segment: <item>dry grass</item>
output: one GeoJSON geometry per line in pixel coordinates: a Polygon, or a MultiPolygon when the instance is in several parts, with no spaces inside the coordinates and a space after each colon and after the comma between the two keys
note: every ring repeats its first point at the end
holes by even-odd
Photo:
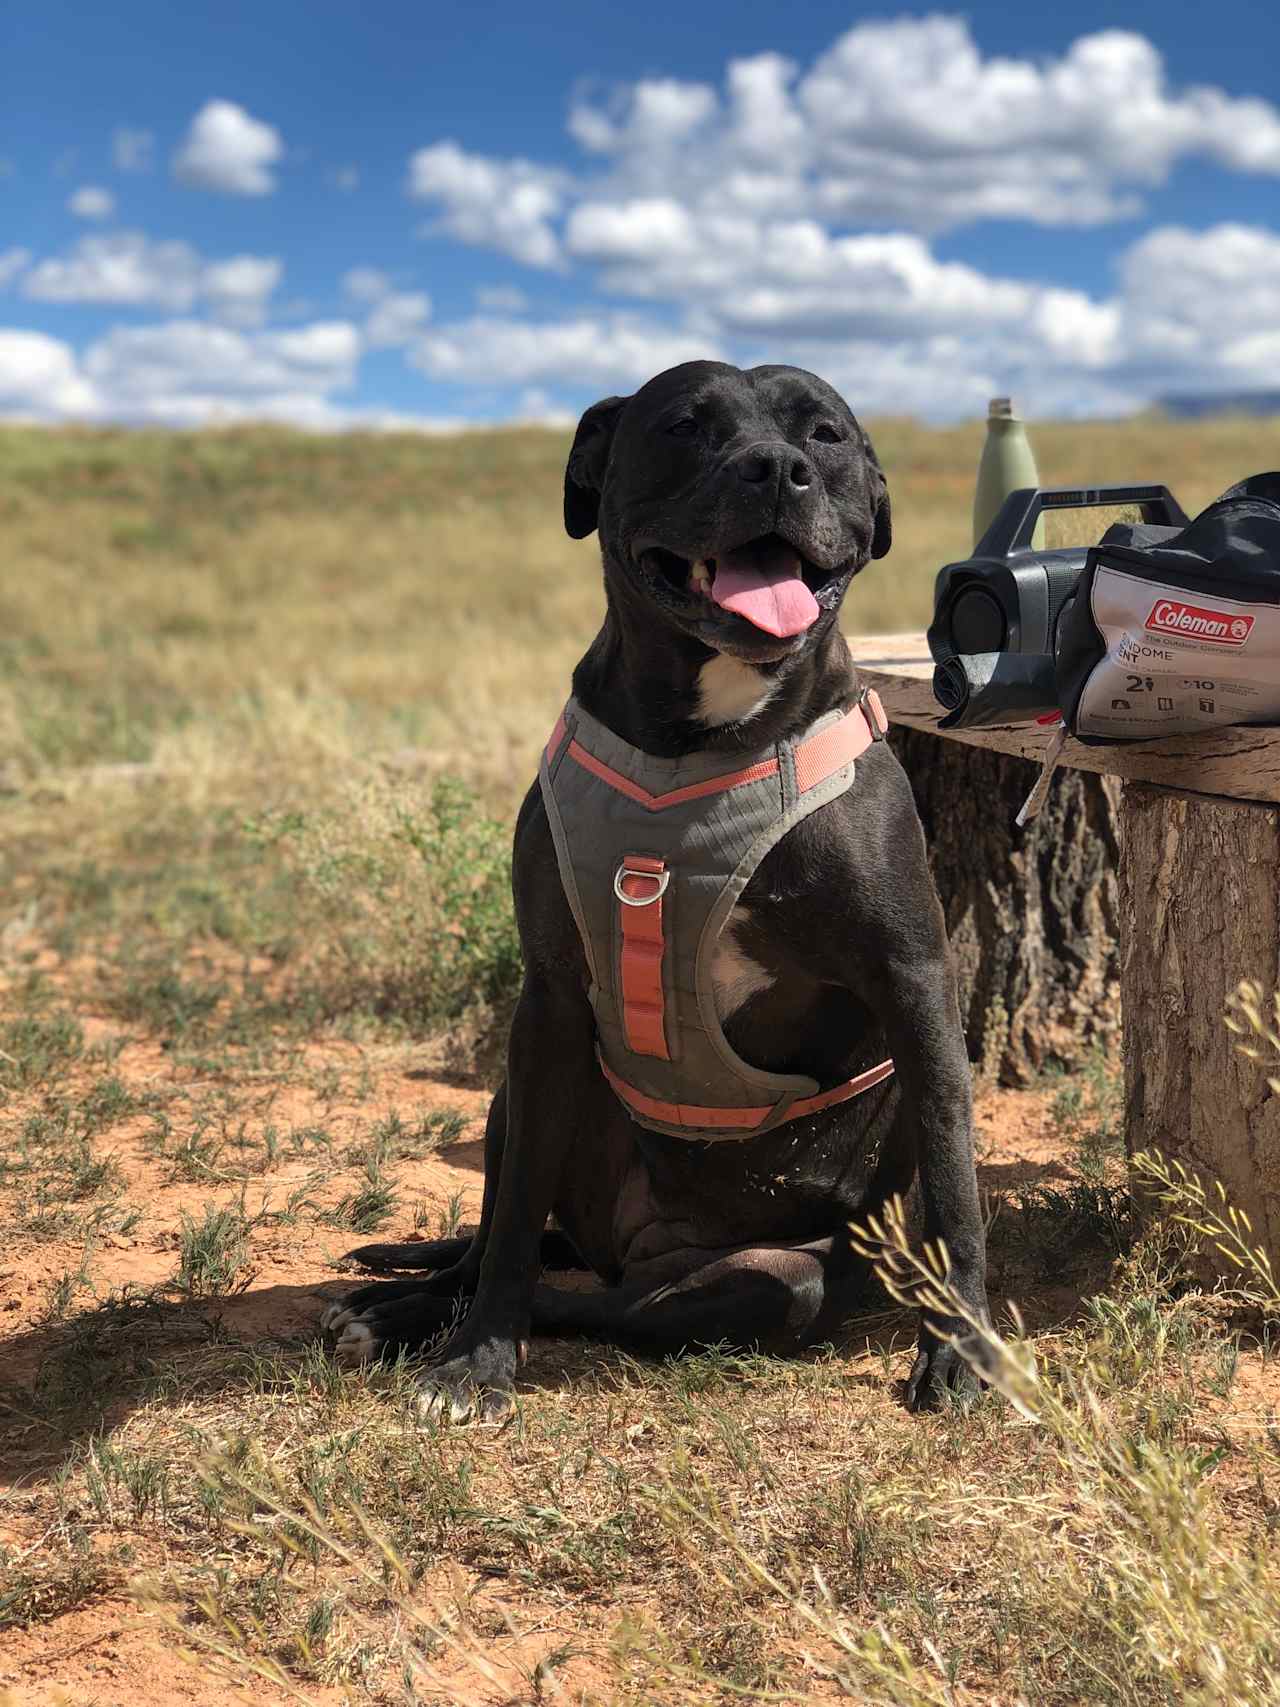
{"type": "MultiPolygon", "coordinates": [[[[1103,1072],[1048,1090],[1066,1161],[1037,1191],[1009,1194],[992,1229],[996,1295],[1019,1298],[1034,1329],[988,1348],[1001,1389],[966,1415],[908,1418],[898,1396],[912,1317],[886,1297],[832,1349],[795,1362],[718,1354],[648,1365],[596,1347],[541,1345],[507,1433],[437,1430],[413,1418],[410,1371],[344,1374],[313,1343],[310,1289],[358,1227],[452,1228],[474,1212],[476,1173],[448,1163],[479,1135],[480,1093],[422,1110],[422,1039],[457,1066],[494,1030],[517,973],[506,889],[506,822],[601,604],[593,548],[565,540],[557,522],[563,436],[529,431],[451,440],[309,439],[271,431],[187,436],[0,432],[0,500],[8,570],[0,594],[0,1287],[14,1288],[12,1359],[0,1388],[0,1439],[14,1479],[0,1518],[0,1681],[26,1700],[48,1662],[134,1593],[150,1654],[179,1642],[265,1700],[697,1702],[736,1699],[1258,1707],[1276,1701],[1280,1468],[1274,1290],[1245,1254],[1235,1297],[1202,1296],[1176,1235],[1135,1244],[1103,1072]]],[[[924,620],[935,567],[964,549],[978,434],[881,423],[875,434],[895,492],[899,545],[854,591],[850,627],[893,630],[924,620]]],[[[1192,509],[1254,466],[1258,423],[1134,423],[1037,431],[1046,479],[1164,478],[1192,509]]],[[[158,1700],[95,1680],[84,1698],[158,1700]]],[[[1188,1240],[1215,1207],[1190,1194],[1188,1240]]],[[[1258,997],[1253,1047],[1275,1046],[1258,997]]]]}
{"type": "MultiPolygon", "coordinates": [[[[602,609],[595,542],[571,543],[559,523],[565,436],[535,429],[431,440],[411,437],[320,439],[265,430],[196,435],[46,432],[0,429],[0,498],[8,566],[0,598],[0,729],[8,762],[28,778],[71,767],[135,761],[196,777],[301,757],[315,764],[411,745],[481,780],[507,808],[529,774],[531,758],[602,609]]],[[[872,424],[896,506],[895,552],[856,583],[847,608],[850,630],[872,634],[924,623],[936,568],[965,551],[980,427],[935,431],[893,420],[872,424]]],[[[1044,478],[1052,482],[1163,478],[1193,510],[1253,467],[1263,427],[1255,421],[1176,424],[1145,418],[1134,422],[1039,427],[1034,435],[1044,478]]]]}
{"type": "MultiPolygon", "coordinates": [[[[258,1677],[294,1699],[375,1703],[553,1700],[620,1703],[847,1699],[912,1707],[988,1703],[1257,1706],[1275,1701],[1280,1467],[1274,1417],[1280,1370],[1257,1336],[1278,1309],[1275,1287],[1255,1269],[1222,1301],[1188,1289],[1177,1238],[1137,1246],[1074,1318],[1024,1338],[1009,1321],[986,1345],[996,1389],[968,1413],[923,1420],[903,1414],[896,1392],[911,1315],[892,1306],[855,1324],[840,1345],[797,1362],[714,1352],[655,1365],[596,1348],[542,1346],[515,1425],[505,1432],[438,1428],[417,1419],[411,1370],[341,1373],[303,1335],[276,1345],[155,1293],[78,1298],[50,1339],[38,1382],[12,1405],[30,1444],[67,1443],[10,1507],[30,1543],[10,1551],[0,1593],[0,1623],[21,1629],[130,1590],[149,1620],[226,1678],[258,1677]],[[109,1417],[97,1428],[84,1415],[87,1381],[109,1417]]],[[[936,1282],[889,1227],[885,1242],[902,1296],[936,1282]]],[[[1217,1232],[1195,1195],[1179,1198],[1193,1220],[1217,1232]]]]}
{"type": "MultiPolygon", "coordinates": [[[[0,899],[11,938],[33,929],[65,960],[109,940],[102,975],[155,981],[156,965],[211,941],[285,969],[272,988],[319,1011],[400,1012],[415,1026],[456,1018],[459,988],[476,965],[439,966],[457,921],[439,907],[429,843],[451,842],[444,864],[456,872],[481,857],[487,886],[478,908],[497,974],[479,994],[500,1014],[510,989],[511,943],[494,911],[505,885],[503,837],[438,795],[439,778],[458,775],[483,807],[508,821],[603,604],[595,543],[568,541],[559,522],[564,435],[530,429],[453,438],[316,438],[270,430],[178,435],[0,429],[0,506],[8,570],[0,585],[0,899]]],[[[925,621],[936,567],[964,550],[980,427],[934,432],[892,420],[875,425],[898,514],[895,551],[856,582],[846,612],[850,630],[881,633],[925,621]]],[[[1257,422],[1174,424],[1153,420],[1039,428],[1035,438],[1046,480],[1163,477],[1193,509],[1254,464],[1257,422]]]]}

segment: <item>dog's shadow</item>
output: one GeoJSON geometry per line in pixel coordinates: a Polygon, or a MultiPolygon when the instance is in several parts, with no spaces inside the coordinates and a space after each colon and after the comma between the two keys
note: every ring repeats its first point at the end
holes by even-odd
{"type": "Polygon", "coordinates": [[[350,1277],[306,1285],[268,1285],[216,1298],[173,1299],[156,1292],[124,1292],[62,1319],[35,1325],[3,1341],[3,1372],[0,1376],[0,1484],[14,1485],[44,1478],[94,1438],[117,1430],[146,1405],[211,1400],[261,1387],[276,1357],[293,1364],[314,1353],[323,1306],[352,1287],[350,1277]]]}
{"type": "MultiPolygon", "coordinates": [[[[3,1373],[0,1377],[0,1482],[12,1486],[46,1479],[97,1436],[111,1434],[145,1406],[193,1401],[215,1405],[299,1372],[303,1380],[325,1379],[331,1358],[318,1326],[324,1307],[362,1281],[354,1271],[309,1283],[264,1285],[209,1300],[127,1292],[60,1320],[36,1325],[3,1341],[3,1373]]],[[[991,1238],[991,1303],[998,1321],[1006,1300],[1016,1300],[1028,1326],[1043,1330],[1074,1319],[1085,1296],[1105,1283],[1108,1254],[1100,1249],[1071,1275],[1028,1264],[1025,1237],[1011,1238],[1007,1213],[991,1238]]],[[[848,1357],[850,1386],[882,1386],[885,1374],[864,1361],[868,1350],[884,1368],[908,1357],[915,1335],[915,1318],[872,1285],[832,1339],[835,1355],[848,1357]]],[[[651,1360],[592,1340],[539,1338],[518,1382],[521,1390],[572,1390],[651,1360]]],[[[1059,1169],[1052,1166],[1020,1174],[1017,1184],[1057,1185],[1059,1169]]],[[[450,1160],[467,1165],[455,1152],[475,1150],[475,1165],[482,1165],[481,1143],[451,1146],[450,1160]]],[[[999,1170],[978,1168],[987,1188],[1004,1186],[999,1170]]],[[[830,1357],[832,1349],[820,1346],[802,1358],[830,1357]]]]}
{"type": "MultiPolygon", "coordinates": [[[[215,1299],[182,1299],[127,1293],[60,1321],[33,1326],[4,1343],[4,1375],[0,1382],[0,1483],[11,1487],[48,1480],[66,1461],[82,1454],[93,1439],[119,1430],[136,1412],[151,1406],[219,1406],[294,1378],[308,1384],[339,1378],[318,1326],[324,1306],[349,1291],[358,1278],[346,1275],[302,1285],[266,1285],[215,1299]]],[[[828,1344],[799,1355],[805,1360],[846,1357],[850,1387],[881,1387],[895,1362],[903,1375],[915,1337],[915,1315],[877,1292],[861,1299],[828,1344]]],[[[627,1368],[659,1362],[595,1340],[539,1338],[518,1383],[520,1390],[573,1390],[625,1375],[627,1368]]],[[[1076,1316],[1084,1289],[1059,1283],[1019,1297],[1026,1321],[1041,1330],[1076,1316]]],[[[997,1270],[991,1301],[998,1318],[1004,1289],[997,1270]]]]}
{"type": "MultiPolygon", "coordinates": [[[[141,1294],[116,1298],[62,1321],[37,1325],[5,1341],[5,1376],[0,1382],[0,1486],[13,1488],[47,1482],[67,1463],[83,1456],[93,1441],[119,1432],[137,1412],[153,1407],[197,1407],[220,1413],[220,1431],[225,1432],[227,1406],[242,1397],[297,1379],[308,1384],[342,1378],[318,1326],[323,1308],[352,1288],[351,1276],[308,1285],[268,1285],[217,1299],[174,1300],[141,1294]]],[[[575,1391],[663,1361],[585,1338],[538,1338],[517,1383],[521,1392],[575,1391]]],[[[911,1338],[907,1311],[892,1325],[881,1310],[861,1323],[854,1318],[835,1341],[835,1352],[872,1349],[904,1358],[911,1338]]],[[[849,1371],[850,1385],[882,1383],[864,1364],[849,1371]]],[[[385,1386],[388,1375],[375,1367],[354,1377],[385,1386]]],[[[831,1356],[831,1346],[800,1354],[805,1360],[831,1356]]]]}

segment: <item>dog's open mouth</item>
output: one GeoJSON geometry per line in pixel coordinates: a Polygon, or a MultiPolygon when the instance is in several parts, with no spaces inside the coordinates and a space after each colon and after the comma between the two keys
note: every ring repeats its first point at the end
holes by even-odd
{"type": "Polygon", "coordinates": [[[694,598],[702,598],[747,621],[767,635],[788,639],[809,629],[822,612],[816,594],[834,578],[834,573],[820,570],[777,534],[768,534],[723,554],[690,561],[659,547],[644,552],[649,563],[672,588],[694,598]]]}

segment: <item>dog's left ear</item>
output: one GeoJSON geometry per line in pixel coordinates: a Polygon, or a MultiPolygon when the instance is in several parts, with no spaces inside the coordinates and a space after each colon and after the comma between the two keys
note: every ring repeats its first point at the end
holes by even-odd
{"type": "Polygon", "coordinates": [[[625,397],[610,397],[596,403],[586,410],[579,422],[566,466],[564,493],[564,516],[566,529],[570,537],[580,540],[594,531],[598,522],[600,495],[615,430],[622,410],[630,399],[625,397]]]}
{"type": "Polygon", "coordinates": [[[874,528],[870,554],[873,559],[882,558],[890,551],[892,540],[891,506],[885,477],[878,458],[868,435],[863,431],[862,435],[865,452],[870,474],[870,497],[874,512],[874,528]]]}

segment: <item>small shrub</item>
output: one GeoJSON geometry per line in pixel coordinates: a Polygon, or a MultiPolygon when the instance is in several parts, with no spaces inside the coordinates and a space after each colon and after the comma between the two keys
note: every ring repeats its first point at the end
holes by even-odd
{"type": "Polygon", "coordinates": [[[1079,1069],[1064,1080],[1054,1096],[1051,1106],[1051,1117],[1060,1134],[1075,1147],[1077,1167],[1091,1185],[1101,1187],[1108,1176],[1108,1162],[1118,1162],[1123,1156],[1123,1085],[1117,1062],[1101,1049],[1096,1049],[1079,1069]]]}
{"type": "Polygon", "coordinates": [[[369,1135],[350,1146],[345,1154],[351,1164],[383,1163],[396,1160],[419,1159],[442,1147],[452,1144],[467,1127],[466,1115],[452,1109],[436,1109],[408,1125],[397,1111],[392,1109],[374,1125],[369,1135]]]}
{"type": "Polygon", "coordinates": [[[483,811],[472,792],[457,779],[442,776],[413,798],[406,785],[391,786],[384,778],[367,783],[344,809],[259,818],[246,828],[270,857],[286,863],[294,883],[295,935],[307,945],[291,984],[293,1000],[328,1016],[365,1013],[396,1021],[414,1031],[439,1032],[471,1015],[490,1011],[500,1026],[519,989],[521,958],[510,892],[510,829],[483,811]]]}
{"type": "Polygon", "coordinates": [[[511,899],[510,837],[506,827],[479,810],[476,800],[463,783],[448,777],[437,780],[423,809],[416,813],[399,808],[396,839],[416,851],[431,881],[436,911],[434,938],[441,1017],[455,1018],[478,1000],[493,1003],[513,997],[519,985],[521,959],[511,899]]]}
{"type": "Polygon", "coordinates": [[[206,1205],[202,1219],[198,1222],[185,1211],[181,1215],[179,1268],[175,1281],[176,1287],[189,1297],[214,1297],[244,1290],[252,1281],[252,1272],[248,1265],[248,1243],[250,1224],[242,1208],[206,1205]]]}
{"type": "Polygon", "coordinates": [[[364,1182],[357,1190],[342,1197],[334,1207],[319,1217],[325,1224],[358,1232],[371,1232],[384,1224],[397,1206],[397,1196],[393,1183],[382,1173],[379,1156],[373,1154],[364,1164],[364,1182]]]}
{"type": "Polygon", "coordinates": [[[153,1033],[172,1038],[184,1038],[202,1034],[225,992],[221,986],[191,981],[172,968],[144,970],[128,978],[123,990],[112,999],[111,1006],[120,1017],[142,1023],[153,1033]]]}
{"type": "Polygon", "coordinates": [[[56,1012],[49,1015],[27,1014],[0,1026],[0,1089],[27,1089],[49,1083],[84,1052],[83,1032],[78,1021],[70,1013],[56,1012]]]}

